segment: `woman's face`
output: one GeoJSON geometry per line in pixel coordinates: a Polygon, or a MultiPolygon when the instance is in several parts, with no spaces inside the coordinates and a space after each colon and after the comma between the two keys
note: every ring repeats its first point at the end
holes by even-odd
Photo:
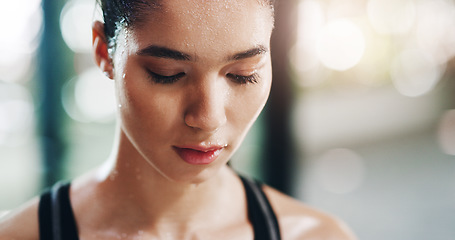
{"type": "Polygon", "coordinates": [[[165,0],[160,9],[154,10],[139,24],[128,30],[124,29],[119,34],[113,60],[121,130],[135,149],[159,174],[174,181],[200,182],[212,176],[227,162],[239,145],[265,105],[271,86],[270,38],[273,26],[273,19],[271,11],[268,6],[256,0],[233,1],[225,0],[211,1],[165,0]]]}

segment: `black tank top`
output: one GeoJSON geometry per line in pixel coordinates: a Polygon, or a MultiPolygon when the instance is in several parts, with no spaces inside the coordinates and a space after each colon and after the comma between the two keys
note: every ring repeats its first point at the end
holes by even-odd
{"type": "MultiPolygon", "coordinates": [[[[69,193],[70,183],[58,183],[48,191],[44,192],[41,196],[39,204],[39,222],[40,240],[79,240],[77,228],[69,197],[69,193]]],[[[276,216],[267,198],[262,189],[262,184],[243,177],[240,177],[244,186],[247,202],[249,219],[253,227],[255,240],[281,240],[280,233],[276,216]]]]}

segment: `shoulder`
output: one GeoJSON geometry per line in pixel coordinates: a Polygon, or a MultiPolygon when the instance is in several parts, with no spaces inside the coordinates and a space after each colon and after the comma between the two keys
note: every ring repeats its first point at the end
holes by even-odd
{"type": "Polygon", "coordinates": [[[343,222],[336,218],[306,205],[272,188],[268,186],[264,186],[264,190],[277,216],[283,240],[312,239],[330,240],[334,239],[339,240],[355,240],[355,237],[351,231],[343,222]]]}
{"type": "Polygon", "coordinates": [[[35,198],[30,201],[26,203],[22,206],[0,217],[0,240],[39,240],[38,212],[39,198],[35,198]]]}

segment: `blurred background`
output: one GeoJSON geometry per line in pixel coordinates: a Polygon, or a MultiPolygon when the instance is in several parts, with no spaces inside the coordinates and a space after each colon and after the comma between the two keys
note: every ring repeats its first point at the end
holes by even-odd
{"type": "MultiPolygon", "coordinates": [[[[232,160],[233,167],[239,171],[259,179],[307,203],[337,216],[348,223],[360,239],[375,240],[391,239],[404,240],[455,240],[455,65],[455,0],[280,0],[276,10],[276,29],[272,41],[274,76],[273,90],[267,107],[232,160]]],[[[113,85],[95,66],[91,54],[91,22],[100,16],[93,0],[17,0],[0,2],[0,23],[2,31],[0,38],[0,212],[15,208],[60,179],[69,180],[98,165],[109,155],[115,127],[113,85]]]]}

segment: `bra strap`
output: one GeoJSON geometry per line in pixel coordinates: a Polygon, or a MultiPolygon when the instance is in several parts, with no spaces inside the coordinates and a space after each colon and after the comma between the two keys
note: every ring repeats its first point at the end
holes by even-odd
{"type": "Polygon", "coordinates": [[[49,240],[55,239],[53,238],[52,225],[52,214],[51,199],[51,195],[50,191],[47,191],[42,194],[40,198],[38,211],[39,223],[39,232],[40,240],[50,239],[49,240]]]}
{"type": "Polygon", "coordinates": [[[39,206],[40,236],[40,240],[78,240],[78,233],[76,224],[70,201],[69,194],[70,183],[66,183],[64,184],[59,182],[53,186],[51,190],[42,195],[39,206]]]}
{"type": "Polygon", "coordinates": [[[246,197],[247,197],[248,210],[248,214],[251,222],[253,226],[254,234],[254,238],[257,240],[281,240],[280,232],[277,218],[265,194],[262,189],[262,184],[257,181],[253,181],[244,177],[240,176],[245,188],[246,197]]]}

